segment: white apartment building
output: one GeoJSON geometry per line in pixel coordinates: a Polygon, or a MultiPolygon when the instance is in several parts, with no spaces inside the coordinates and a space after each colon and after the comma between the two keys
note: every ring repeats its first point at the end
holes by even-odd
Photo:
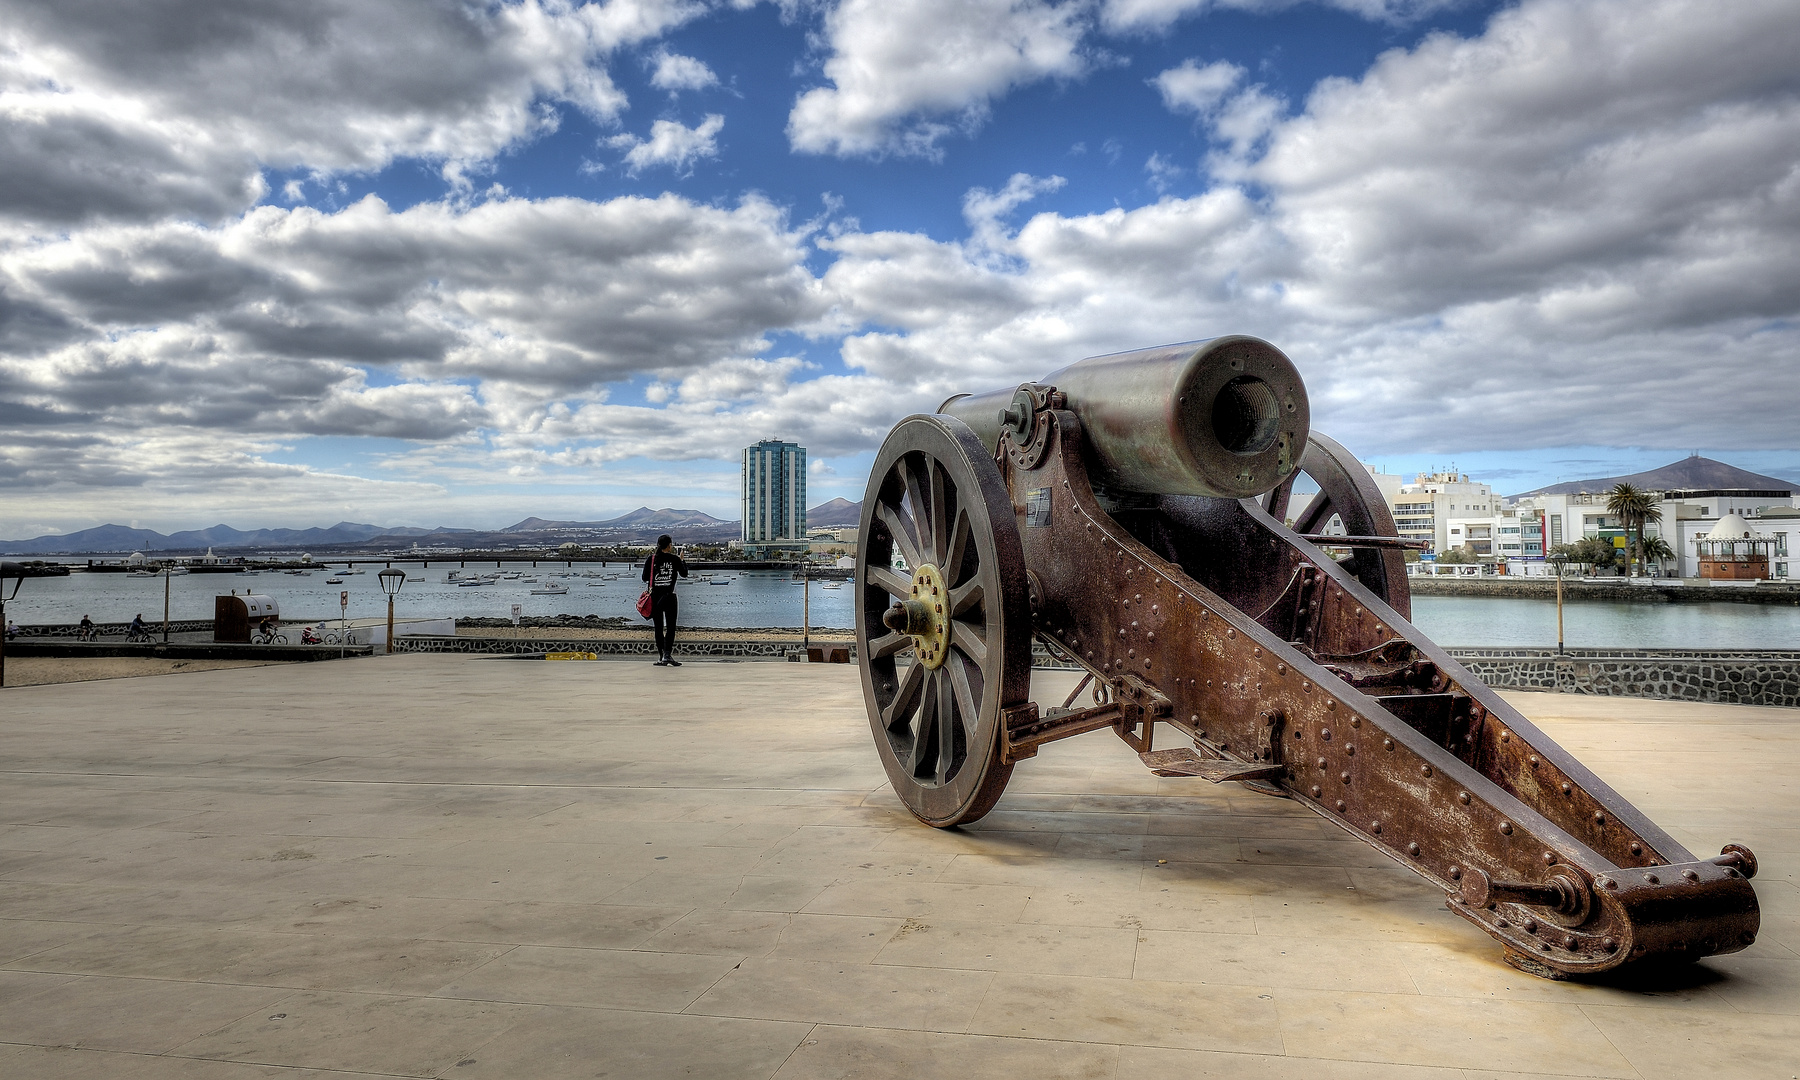
{"type": "MultiPolygon", "coordinates": [[[[1501,500],[1488,484],[1470,481],[1467,475],[1454,472],[1418,474],[1412,484],[1404,484],[1388,499],[1401,537],[1429,541],[1433,553],[1464,545],[1474,538],[1465,526],[1452,534],[1452,523],[1473,519],[1484,523],[1501,512],[1501,500]]],[[[1482,544],[1492,542],[1491,529],[1480,528],[1482,544]]],[[[1487,553],[1477,546],[1477,554],[1487,553]]]]}
{"type": "MultiPolygon", "coordinates": [[[[1660,520],[1647,524],[1646,536],[1662,538],[1676,555],[1661,571],[1669,577],[1696,577],[1699,572],[1695,537],[1708,533],[1724,515],[1736,513],[1776,541],[1769,565],[1772,578],[1800,577],[1800,564],[1790,568],[1787,554],[1800,539],[1800,512],[1795,512],[1792,492],[1775,490],[1717,489],[1661,492],[1656,506],[1660,520]]],[[[1495,546],[1491,554],[1511,558],[1540,558],[1552,547],[1591,537],[1625,542],[1625,531],[1617,516],[1606,511],[1607,493],[1564,494],[1522,497],[1503,513],[1484,523],[1463,522],[1464,530],[1485,529],[1500,537],[1499,529],[1525,523],[1507,520],[1509,516],[1540,518],[1544,543],[1535,555],[1522,545],[1519,551],[1495,546]]]]}

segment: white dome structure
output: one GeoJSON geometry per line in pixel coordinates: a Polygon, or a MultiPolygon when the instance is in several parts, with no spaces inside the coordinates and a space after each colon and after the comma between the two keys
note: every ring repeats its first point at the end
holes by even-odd
{"type": "Polygon", "coordinates": [[[1753,532],[1748,522],[1741,516],[1735,513],[1728,513],[1719,520],[1704,538],[1711,540],[1762,540],[1771,538],[1753,532]]]}
{"type": "Polygon", "coordinates": [[[125,560],[127,564],[134,566],[141,566],[147,561],[144,552],[132,552],[125,560]]]}

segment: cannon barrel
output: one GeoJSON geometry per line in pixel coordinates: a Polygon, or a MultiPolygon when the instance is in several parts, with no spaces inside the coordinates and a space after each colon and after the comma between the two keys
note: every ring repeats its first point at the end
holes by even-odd
{"type": "MultiPolygon", "coordinates": [[[[1041,384],[1060,392],[1084,426],[1095,479],[1108,488],[1131,492],[1234,498],[1259,497],[1292,476],[1308,443],[1310,413],[1305,387],[1292,362],[1276,346],[1252,337],[1236,335],[1087,358],[1045,377],[1041,384]]],[[[992,452],[1011,431],[1022,444],[1031,438],[1030,408],[1015,401],[1021,391],[1011,387],[986,393],[952,397],[937,410],[965,422],[992,452]]]]}

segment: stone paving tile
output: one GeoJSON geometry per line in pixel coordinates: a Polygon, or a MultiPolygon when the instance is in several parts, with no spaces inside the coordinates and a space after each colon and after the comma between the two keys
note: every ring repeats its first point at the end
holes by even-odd
{"type": "Polygon", "coordinates": [[[1154,982],[1145,980],[1049,976],[1000,973],[966,1029],[972,1033],[1029,1038],[1163,1046],[1271,1054],[1283,1052],[1272,993],[1268,988],[1154,982]]]}
{"type": "Polygon", "coordinates": [[[775,1080],[914,1080],[919,1077],[1028,1077],[1034,1080],[1110,1080],[1119,1075],[1120,1048],[1107,1045],[861,1027],[816,1026],[775,1075],[775,1080]]]}
{"type": "Polygon", "coordinates": [[[1481,998],[1575,1004],[1612,1004],[1641,1009],[1663,1009],[1731,1011],[1718,989],[1723,980],[1714,968],[1720,958],[1711,958],[1700,964],[1654,973],[1639,973],[1603,981],[1541,979],[1526,974],[1506,964],[1500,946],[1470,926],[1463,941],[1451,943],[1395,943],[1384,946],[1384,952],[1403,965],[1422,994],[1432,997],[1481,998]]]}
{"type": "Polygon", "coordinates": [[[709,1080],[764,1080],[780,1068],[811,1030],[811,1024],[586,1008],[539,1008],[447,1070],[458,1080],[492,1077],[507,1080],[586,1080],[600,1075],[645,1080],[703,1077],[709,1080]]]}
{"type": "Polygon", "coordinates": [[[0,1011],[0,1042],[92,1048],[154,1054],[166,1052],[185,1042],[281,1001],[291,990],[167,981],[89,976],[67,980],[40,992],[17,998],[0,1011]]]}
{"type": "Polygon", "coordinates": [[[966,923],[914,919],[906,922],[874,959],[876,964],[931,968],[967,968],[983,970],[1130,978],[1139,933],[1135,930],[1074,925],[966,923]]]}
{"type": "Polygon", "coordinates": [[[902,881],[853,881],[836,884],[819,891],[803,910],[809,913],[918,918],[937,918],[958,921],[1016,922],[1033,896],[1031,890],[1014,886],[953,883],[907,879],[902,881]]]}
{"type": "Polygon", "coordinates": [[[942,882],[1025,887],[1071,884],[1106,887],[1129,888],[1139,884],[1142,874],[1139,861],[1060,858],[1049,860],[1027,857],[972,855],[957,855],[938,877],[942,882]]]}
{"type": "Polygon", "coordinates": [[[291,994],[172,1049],[172,1055],[316,1069],[432,1076],[453,1069],[458,1062],[475,1056],[481,1047],[534,1011],[531,1006],[438,998],[304,991],[291,994]]]}
{"type": "Polygon", "coordinates": [[[94,934],[99,930],[92,924],[22,919],[0,919],[0,966],[94,934]]]}
{"type": "MultiPolygon", "coordinates": [[[[1117,1078],[1133,1080],[1306,1080],[1313,1077],[1334,1080],[1473,1080],[1464,1070],[1272,1055],[1185,1050],[1162,1047],[1126,1045],[1120,1048],[1117,1078]]],[[[1521,1074],[1513,1074],[1520,1080],[1526,1080],[1521,1074]]]]}
{"type": "Polygon", "coordinates": [[[638,946],[694,909],[684,906],[638,906],[599,904],[556,904],[521,901],[516,902],[473,901],[457,917],[434,926],[420,936],[462,941],[621,949],[638,946]]]}
{"type": "Polygon", "coordinates": [[[1710,1013],[1669,1010],[1651,1011],[1583,1004],[1582,1011],[1625,1056],[1645,1080],[1689,1080],[1699,1076],[1712,1080],[1743,1080],[1800,1076],[1800,1016],[1763,1013],[1736,1013],[1727,1020],[1710,1013]]]}
{"type": "Polygon", "coordinates": [[[691,1013],[763,1019],[945,1031],[963,1031],[995,976],[987,971],[920,969],[853,964],[755,958],[744,960],[686,1010],[691,1013]]]}
{"type": "Polygon", "coordinates": [[[1316,937],[1311,938],[1141,930],[1132,977],[1160,981],[1330,990],[1337,989],[1403,994],[1419,992],[1404,963],[1387,950],[1358,940],[1316,937]]]}
{"type": "Polygon", "coordinates": [[[531,946],[520,946],[436,989],[437,997],[669,1012],[680,1011],[733,968],[740,956],[729,956],[531,946]]]}
{"type": "Polygon", "coordinates": [[[1255,934],[1254,912],[1248,897],[1243,895],[1171,896],[1165,892],[1085,888],[1035,890],[1019,922],[1235,934],[1255,934]]]}
{"type": "Polygon", "coordinates": [[[1634,1077],[1634,1068],[1578,1006],[1549,1003],[1282,988],[1274,991],[1280,1017],[1280,1035],[1287,1054],[1304,1057],[1551,1074],[1615,1077],[1634,1077]]]}

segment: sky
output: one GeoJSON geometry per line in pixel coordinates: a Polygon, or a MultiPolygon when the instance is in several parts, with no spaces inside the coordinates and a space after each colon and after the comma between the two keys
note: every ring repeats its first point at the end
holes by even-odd
{"type": "Polygon", "coordinates": [[[1457,468],[1510,493],[1563,479],[1627,474],[1694,453],[1800,479],[1800,6],[1789,0],[726,0],[312,0],[0,0],[0,537],[22,538],[113,522],[157,529],[369,524],[500,528],[529,515],[592,521],[650,504],[736,517],[739,449],[769,436],[808,447],[811,501],[860,497],[872,455],[895,420],[960,393],[1030,381],[1084,356],[1240,332],[1266,338],[1292,357],[1308,385],[1314,426],[1390,473],[1457,468]]]}

